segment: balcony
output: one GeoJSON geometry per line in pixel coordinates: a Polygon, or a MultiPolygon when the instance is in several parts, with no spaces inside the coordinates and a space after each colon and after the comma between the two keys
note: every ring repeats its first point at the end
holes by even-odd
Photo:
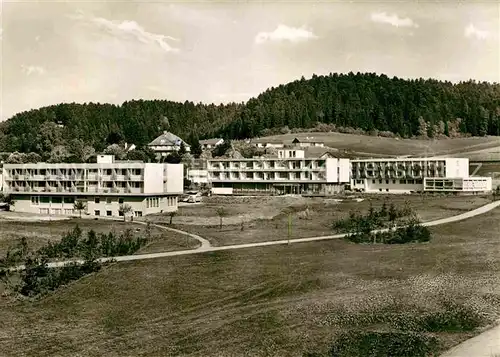
{"type": "Polygon", "coordinates": [[[130,176],[129,180],[134,181],[142,181],[144,180],[144,176],[142,175],[130,175],[130,176]]]}

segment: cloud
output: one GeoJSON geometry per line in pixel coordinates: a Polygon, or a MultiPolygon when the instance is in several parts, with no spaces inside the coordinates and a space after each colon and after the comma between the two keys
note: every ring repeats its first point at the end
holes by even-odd
{"type": "MultiPolygon", "coordinates": [[[[149,32],[147,31],[135,21],[127,20],[121,22],[117,21],[114,21],[99,17],[88,17],[87,21],[102,30],[118,38],[125,39],[123,40],[130,39],[145,44],[157,46],[166,52],[177,52],[180,50],[168,44],[167,40],[172,41],[179,41],[179,40],[170,36],[149,32]]],[[[74,19],[85,20],[86,18],[81,11],[75,16],[70,16],[74,19]]]]}
{"type": "Polygon", "coordinates": [[[29,76],[33,74],[43,75],[46,72],[44,68],[39,66],[35,66],[29,65],[31,66],[21,65],[22,72],[29,76]]]}
{"type": "Polygon", "coordinates": [[[256,35],[255,39],[255,43],[259,44],[271,41],[272,42],[288,41],[293,43],[302,42],[313,39],[316,39],[317,37],[313,32],[309,30],[304,27],[296,28],[280,24],[274,31],[270,32],[261,32],[256,35]]]}
{"type": "Polygon", "coordinates": [[[376,13],[371,13],[371,21],[379,23],[389,24],[396,27],[412,27],[417,28],[420,26],[411,19],[409,18],[401,18],[396,14],[388,14],[385,12],[380,12],[376,13]]]}
{"type": "Polygon", "coordinates": [[[486,31],[483,31],[476,28],[473,24],[470,24],[465,28],[464,33],[465,37],[470,38],[474,37],[479,40],[483,40],[487,38],[490,34],[486,31]]]}

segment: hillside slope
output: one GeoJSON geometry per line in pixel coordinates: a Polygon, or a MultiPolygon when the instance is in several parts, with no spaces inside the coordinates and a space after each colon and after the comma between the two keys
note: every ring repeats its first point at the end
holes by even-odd
{"type": "Polygon", "coordinates": [[[433,80],[406,80],[368,73],[364,74],[349,73],[345,75],[313,76],[310,80],[302,79],[268,90],[244,104],[213,105],[197,104],[190,102],[179,103],[163,100],[138,100],[126,102],[119,106],[108,104],[60,104],[20,113],[0,125],[0,151],[43,152],[47,150],[41,142],[49,143],[53,141],[50,133],[57,129],[49,123],[57,123],[63,142],[77,138],[101,151],[110,142],[109,137],[135,143],[139,146],[146,144],[163,130],[167,129],[190,141],[201,138],[219,135],[238,139],[259,136],[266,129],[280,128],[286,126],[290,128],[312,128],[319,122],[342,127],[360,128],[366,131],[389,131],[404,137],[426,134],[432,137],[438,135],[454,135],[459,132],[482,136],[500,134],[500,84],[470,82],[455,84],[433,80]]]}

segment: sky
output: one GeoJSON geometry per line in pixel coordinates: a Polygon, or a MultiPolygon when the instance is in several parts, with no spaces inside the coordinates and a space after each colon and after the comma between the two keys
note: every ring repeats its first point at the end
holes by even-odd
{"type": "Polygon", "coordinates": [[[373,72],[405,78],[434,78],[453,82],[472,79],[479,81],[500,82],[500,1],[399,2],[395,1],[275,1],[271,2],[203,1],[177,2],[157,1],[20,1],[0,0],[0,61],[1,65],[0,120],[4,120],[19,112],[63,102],[94,102],[119,104],[131,99],[162,99],[211,103],[244,102],[270,87],[317,74],[360,72],[373,72]]]}

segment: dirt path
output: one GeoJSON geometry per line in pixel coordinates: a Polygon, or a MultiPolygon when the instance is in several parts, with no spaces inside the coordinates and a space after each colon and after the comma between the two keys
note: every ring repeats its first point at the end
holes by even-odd
{"type": "MultiPolygon", "coordinates": [[[[212,247],[206,239],[196,235],[160,225],[154,225],[163,229],[177,231],[175,232],[185,234],[197,239],[201,242],[201,246],[195,249],[155,253],[121,256],[97,259],[101,262],[112,261],[119,262],[161,258],[175,256],[227,250],[241,249],[277,245],[290,244],[319,241],[324,240],[344,238],[348,234],[342,234],[285,240],[270,241],[224,246],[212,247]]],[[[454,216],[427,222],[423,222],[422,225],[427,226],[432,226],[456,222],[489,212],[500,205],[500,201],[495,201],[470,211],[454,216]]],[[[60,267],[72,262],[83,263],[82,259],[48,263],[48,267],[60,267]]],[[[21,270],[25,267],[21,265],[11,270],[21,270]]],[[[381,229],[373,232],[382,232],[388,229],[381,229]]]]}

